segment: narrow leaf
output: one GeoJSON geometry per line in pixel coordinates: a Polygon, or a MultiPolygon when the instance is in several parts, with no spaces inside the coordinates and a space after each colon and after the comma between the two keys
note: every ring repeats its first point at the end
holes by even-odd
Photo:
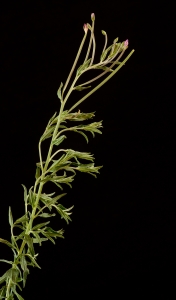
{"type": "Polygon", "coordinates": [[[27,267],[23,272],[23,288],[24,288],[26,284],[26,280],[29,273],[29,269],[27,267]]]}
{"type": "Polygon", "coordinates": [[[40,217],[47,218],[57,215],[55,213],[51,214],[47,213],[43,213],[37,216],[39,216],[40,217]]]}
{"type": "Polygon", "coordinates": [[[35,253],[34,250],[33,243],[32,239],[29,235],[25,234],[25,239],[28,245],[30,251],[32,255],[33,257],[35,253]]]}
{"type": "Polygon", "coordinates": [[[31,260],[32,264],[39,268],[40,270],[41,268],[37,263],[35,259],[29,254],[26,254],[26,256],[28,256],[31,260]]]}
{"type": "Polygon", "coordinates": [[[72,130],[82,135],[82,137],[83,135],[86,140],[88,144],[88,141],[89,143],[87,135],[83,132],[78,130],[72,130]]]}
{"type": "Polygon", "coordinates": [[[84,87],[80,86],[77,86],[73,89],[76,90],[81,91],[85,89],[91,88],[91,86],[84,87]]]}
{"type": "Polygon", "coordinates": [[[13,225],[13,218],[11,210],[11,207],[9,207],[9,223],[12,228],[13,225]]]}
{"type": "Polygon", "coordinates": [[[17,249],[11,244],[11,243],[6,240],[0,238],[0,242],[5,244],[9,246],[11,248],[17,249]]]}
{"type": "Polygon", "coordinates": [[[67,138],[65,135],[60,136],[58,139],[57,139],[52,142],[53,145],[57,145],[57,146],[63,142],[63,140],[67,138]]]}
{"type": "Polygon", "coordinates": [[[45,226],[51,222],[49,221],[47,222],[42,223],[35,225],[32,229],[33,231],[37,230],[45,226]]]}
{"type": "Polygon", "coordinates": [[[40,169],[37,165],[35,177],[36,181],[40,176],[40,169]]]}
{"type": "Polygon", "coordinates": [[[61,88],[62,90],[63,85],[62,81],[60,85],[60,86],[57,92],[58,99],[59,98],[62,102],[61,88]]]}
{"type": "Polygon", "coordinates": [[[22,223],[28,221],[28,218],[26,214],[24,215],[20,218],[15,221],[14,224],[15,225],[19,223],[22,223]]]}
{"type": "Polygon", "coordinates": [[[16,290],[14,290],[15,295],[16,295],[19,300],[24,300],[24,298],[18,294],[16,290]]]}
{"type": "Polygon", "coordinates": [[[0,259],[1,262],[5,262],[9,264],[12,264],[14,262],[2,259],[0,259]]]}
{"type": "Polygon", "coordinates": [[[81,74],[82,70],[83,71],[88,67],[91,60],[91,58],[89,59],[77,69],[77,73],[76,74],[77,76],[81,74]]]}
{"type": "Polygon", "coordinates": [[[22,184],[22,185],[24,189],[24,201],[27,205],[27,197],[28,199],[27,191],[27,187],[26,189],[25,185],[22,184]]]}
{"type": "Polygon", "coordinates": [[[40,142],[41,142],[50,137],[51,137],[53,132],[55,128],[55,126],[51,126],[49,129],[47,128],[42,136],[41,135],[40,142]]]}

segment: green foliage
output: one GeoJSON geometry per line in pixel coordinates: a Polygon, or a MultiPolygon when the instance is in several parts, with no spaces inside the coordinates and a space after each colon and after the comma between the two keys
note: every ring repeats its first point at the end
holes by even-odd
{"type": "Polygon", "coordinates": [[[57,95],[61,102],[59,114],[56,112],[49,121],[39,141],[39,157],[40,161],[36,164],[35,183],[29,190],[22,184],[24,191],[25,214],[21,217],[14,221],[11,208],[9,206],[9,221],[11,233],[11,241],[0,238],[0,242],[10,247],[15,258],[11,261],[1,259],[0,261],[12,266],[0,278],[0,284],[3,284],[0,290],[0,299],[13,300],[15,295],[20,300],[24,300],[15,289],[22,290],[20,283],[25,287],[30,266],[40,268],[37,262],[37,258],[38,254],[35,254],[35,244],[43,245],[42,243],[49,240],[54,244],[57,238],[64,238],[64,229],[55,230],[49,226],[50,222],[45,220],[55,216],[58,212],[61,218],[65,220],[67,224],[71,221],[71,217],[73,206],[67,208],[59,202],[67,193],[62,193],[56,196],[55,193],[47,194],[43,192],[43,188],[48,182],[53,183],[62,190],[64,184],[71,186],[77,171],[87,173],[95,177],[102,166],[94,166],[94,156],[87,152],[81,152],[70,149],[61,149],[57,146],[63,145],[69,131],[80,134],[89,142],[87,134],[90,133],[95,137],[95,132],[101,134],[102,121],[85,124],[80,124],[72,126],[72,122],[76,123],[90,120],[95,116],[94,112],[88,113],[84,113],[80,111],[72,113],[70,112],[79,105],[113,76],[122,67],[132,54],[134,50],[121,62],[119,60],[127,48],[128,41],[121,43],[117,43],[118,37],[114,40],[113,44],[106,49],[107,41],[107,35],[105,31],[101,31],[105,37],[105,44],[98,64],[93,64],[95,53],[95,46],[94,27],[95,15],[91,14],[92,26],[89,24],[84,25],[84,30],[85,34],[82,41],[72,68],[64,86],[61,82],[57,95]],[[90,88],[87,84],[96,80],[108,72],[111,74],[82,98],[68,110],[64,110],[67,101],[73,90],[81,91],[90,88]],[[64,96],[65,92],[77,63],[89,29],[91,31],[90,40],[85,60],[78,68],[74,79],[66,95],[64,96]],[[82,84],[76,85],[77,81],[83,73],[92,69],[104,70],[100,75],[82,84]],[[50,139],[50,144],[47,157],[43,161],[41,147],[46,139],[50,139]],[[13,234],[17,227],[21,232],[17,235],[13,234]],[[39,220],[38,224],[33,225],[34,220],[39,220]],[[118,65],[117,69],[113,69],[114,65],[118,65]],[[92,51],[91,57],[89,58],[91,47],[92,51]],[[120,53],[119,57],[115,59],[118,53],[120,53]],[[112,66],[107,66],[110,62],[112,66]],[[42,223],[41,218],[44,219],[42,223]]]}

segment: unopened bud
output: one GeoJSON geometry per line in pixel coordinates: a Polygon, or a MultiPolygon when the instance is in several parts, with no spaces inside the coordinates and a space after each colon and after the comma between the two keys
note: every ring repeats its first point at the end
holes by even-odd
{"type": "Polygon", "coordinates": [[[105,31],[103,30],[101,31],[103,35],[107,35],[105,31]]]}
{"type": "Polygon", "coordinates": [[[127,48],[129,43],[128,38],[124,43],[125,48],[127,48]]]}
{"type": "Polygon", "coordinates": [[[84,24],[83,28],[85,32],[86,34],[88,30],[88,28],[87,24],[84,24]]]}
{"type": "Polygon", "coordinates": [[[95,19],[95,14],[93,12],[91,15],[91,20],[94,21],[95,19]]]}

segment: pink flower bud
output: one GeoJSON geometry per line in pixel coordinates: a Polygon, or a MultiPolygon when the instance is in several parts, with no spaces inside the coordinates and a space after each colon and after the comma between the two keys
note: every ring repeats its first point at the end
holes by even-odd
{"type": "Polygon", "coordinates": [[[88,28],[87,24],[84,24],[83,28],[85,32],[86,34],[88,30],[88,28]]]}
{"type": "Polygon", "coordinates": [[[91,15],[91,20],[94,21],[95,19],[95,14],[93,12],[91,15]]]}
{"type": "Polygon", "coordinates": [[[128,39],[124,42],[124,46],[127,48],[129,43],[128,39]]]}

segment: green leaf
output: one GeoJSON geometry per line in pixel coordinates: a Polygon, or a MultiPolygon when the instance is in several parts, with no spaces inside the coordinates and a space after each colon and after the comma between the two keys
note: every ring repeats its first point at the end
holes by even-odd
{"type": "Polygon", "coordinates": [[[108,57],[109,59],[116,55],[118,51],[119,54],[122,50],[122,47],[120,50],[121,44],[122,43],[118,43],[114,45],[114,49],[113,47],[110,54],[108,57]]]}
{"type": "Polygon", "coordinates": [[[84,72],[85,68],[86,70],[89,65],[91,60],[91,58],[89,59],[77,69],[77,71],[76,75],[79,76],[82,72],[83,70],[84,72]]]}
{"type": "Polygon", "coordinates": [[[108,70],[109,72],[113,72],[114,70],[109,68],[105,66],[97,66],[96,69],[101,69],[105,71],[108,70]]]}
{"type": "Polygon", "coordinates": [[[0,238],[0,242],[5,244],[9,246],[11,248],[17,249],[11,244],[11,243],[6,240],[0,238]]]}
{"type": "Polygon", "coordinates": [[[63,140],[67,138],[65,135],[60,136],[58,139],[52,141],[53,146],[54,145],[58,145],[57,146],[63,142],[63,140]]]}
{"type": "Polygon", "coordinates": [[[27,264],[26,260],[25,255],[22,254],[21,259],[21,267],[23,271],[27,268],[27,264]]]}
{"type": "Polygon", "coordinates": [[[27,187],[26,189],[25,185],[22,184],[22,185],[24,189],[24,201],[26,205],[27,203],[28,196],[27,193],[27,187]]]}
{"type": "Polygon", "coordinates": [[[49,234],[47,235],[54,237],[58,237],[65,238],[63,236],[64,230],[62,229],[58,231],[53,230],[51,227],[47,227],[45,230],[45,234],[49,234]]]}
{"type": "Polygon", "coordinates": [[[62,102],[61,88],[62,90],[63,85],[62,81],[60,85],[60,86],[57,92],[58,99],[59,98],[62,102]]]}
{"type": "Polygon", "coordinates": [[[43,213],[37,216],[39,216],[40,217],[47,218],[57,215],[55,213],[51,214],[47,213],[43,213]]]}
{"type": "Polygon", "coordinates": [[[29,235],[25,234],[24,236],[27,243],[30,251],[32,255],[33,257],[35,253],[34,251],[33,242],[33,241],[31,237],[29,235]]]}
{"type": "Polygon", "coordinates": [[[20,239],[24,240],[22,239],[24,239],[25,231],[25,229],[22,233],[15,238],[16,241],[20,239]]]}
{"type": "Polygon", "coordinates": [[[29,269],[27,267],[23,272],[23,288],[24,288],[26,284],[26,280],[29,273],[29,269]]]}
{"type": "Polygon", "coordinates": [[[24,298],[18,294],[16,290],[14,290],[15,295],[16,295],[19,300],[24,300],[24,298]]]}
{"type": "Polygon", "coordinates": [[[71,121],[82,121],[93,118],[95,116],[95,112],[89,113],[81,113],[80,111],[77,113],[69,113],[67,119],[71,121]]]}
{"type": "Polygon", "coordinates": [[[77,86],[73,89],[76,90],[81,91],[87,89],[92,87],[90,86],[84,87],[80,86],[77,86]]]}
{"type": "Polygon", "coordinates": [[[67,209],[60,204],[58,206],[54,205],[54,206],[58,212],[61,216],[61,219],[64,218],[68,225],[69,221],[72,221],[70,217],[68,216],[72,214],[72,212],[67,212],[70,210],[74,207],[75,206],[73,206],[68,209],[67,209]]]}
{"type": "Polygon", "coordinates": [[[9,207],[9,223],[12,228],[13,226],[13,218],[11,210],[11,207],[9,207]]]}
{"type": "Polygon", "coordinates": [[[3,286],[0,290],[0,299],[1,299],[5,298],[6,292],[6,286],[3,286]]]}
{"type": "Polygon", "coordinates": [[[87,136],[84,132],[77,130],[72,130],[74,131],[82,135],[83,135],[87,142],[88,144],[89,141],[87,136]]]}
{"type": "Polygon", "coordinates": [[[8,276],[9,272],[9,270],[12,270],[10,269],[4,273],[3,276],[0,277],[0,284],[1,284],[5,281],[8,276]]]}
{"type": "Polygon", "coordinates": [[[42,268],[37,264],[37,263],[35,259],[29,254],[26,254],[26,256],[28,256],[31,260],[32,264],[40,269],[42,268]]]}
{"type": "Polygon", "coordinates": [[[12,264],[14,262],[2,259],[0,259],[1,262],[5,262],[9,264],[12,264]]]}
{"type": "Polygon", "coordinates": [[[55,117],[57,113],[56,111],[55,113],[51,118],[48,123],[46,128],[50,127],[50,126],[53,122],[54,119],[57,119],[58,117],[57,115],[57,118],[55,118],[55,117]]]}
{"type": "Polygon", "coordinates": [[[24,215],[20,218],[15,221],[14,224],[14,228],[16,224],[25,222],[29,220],[28,216],[26,214],[24,215]]]}
{"type": "Polygon", "coordinates": [[[108,48],[102,52],[100,59],[101,62],[104,61],[108,53],[111,49],[113,45],[109,46],[108,48]]]}
{"type": "Polygon", "coordinates": [[[32,229],[33,231],[37,230],[45,226],[51,222],[49,221],[47,222],[42,223],[35,225],[32,229]]]}
{"type": "Polygon", "coordinates": [[[17,282],[18,277],[19,273],[20,272],[16,269],[14,268],[10,268],[12,269],[9,269],[6,273],[7,278],[11,279],[13,282],[14,283],[16,284],[17,282]]]}
{"type": "Polygon", "coordinates": [[[54,181],[53,182],[62,190],[63,190],[62,186],[58,183],[54,181]]]}
{"type": "Polygon", "coordinates": [[[37,165],[35,177],[36,181],[40,176],[40,169],[37,165]]]}
{"type": "Polygon", "coordinates": [[[51,126],[51,127],[46,129],[43,135],[41,136],[40,141],[41,142],[45,140],[46,139],[51,137],[53,132],[54,132],[55,126],[51,126]]]}
{"type": "Polygon", "coordinates": [[[62,193],[64,194],[61,194],[53,198],[49,203],[49,205],[51,205],[57,203],[57,201],[61,199],[63,196],[67,195],[67,193],[62,193]]]}
{"type": "MultiPolygon", "coordinates": [[[[40,245],[39,240],[38,238],[34,238],[33,241],[33,243],[39,243],[39,244],[41,247],[41,243],[40,245]]],[[[47,241],[49,239],[47,238],[40,238],[40,242],[42,243],[43,241],[47,241]]],[[[35,232],[35,234],[36,234],[36,233],[35,232]]]]}
{"type": "Polygon", "coordinates": [[[28,199],[29,203],[32,207],[33,209],[34,206],[36,197],[32,190],[33,186],[29,189],[29,195],[28,199]]]}

